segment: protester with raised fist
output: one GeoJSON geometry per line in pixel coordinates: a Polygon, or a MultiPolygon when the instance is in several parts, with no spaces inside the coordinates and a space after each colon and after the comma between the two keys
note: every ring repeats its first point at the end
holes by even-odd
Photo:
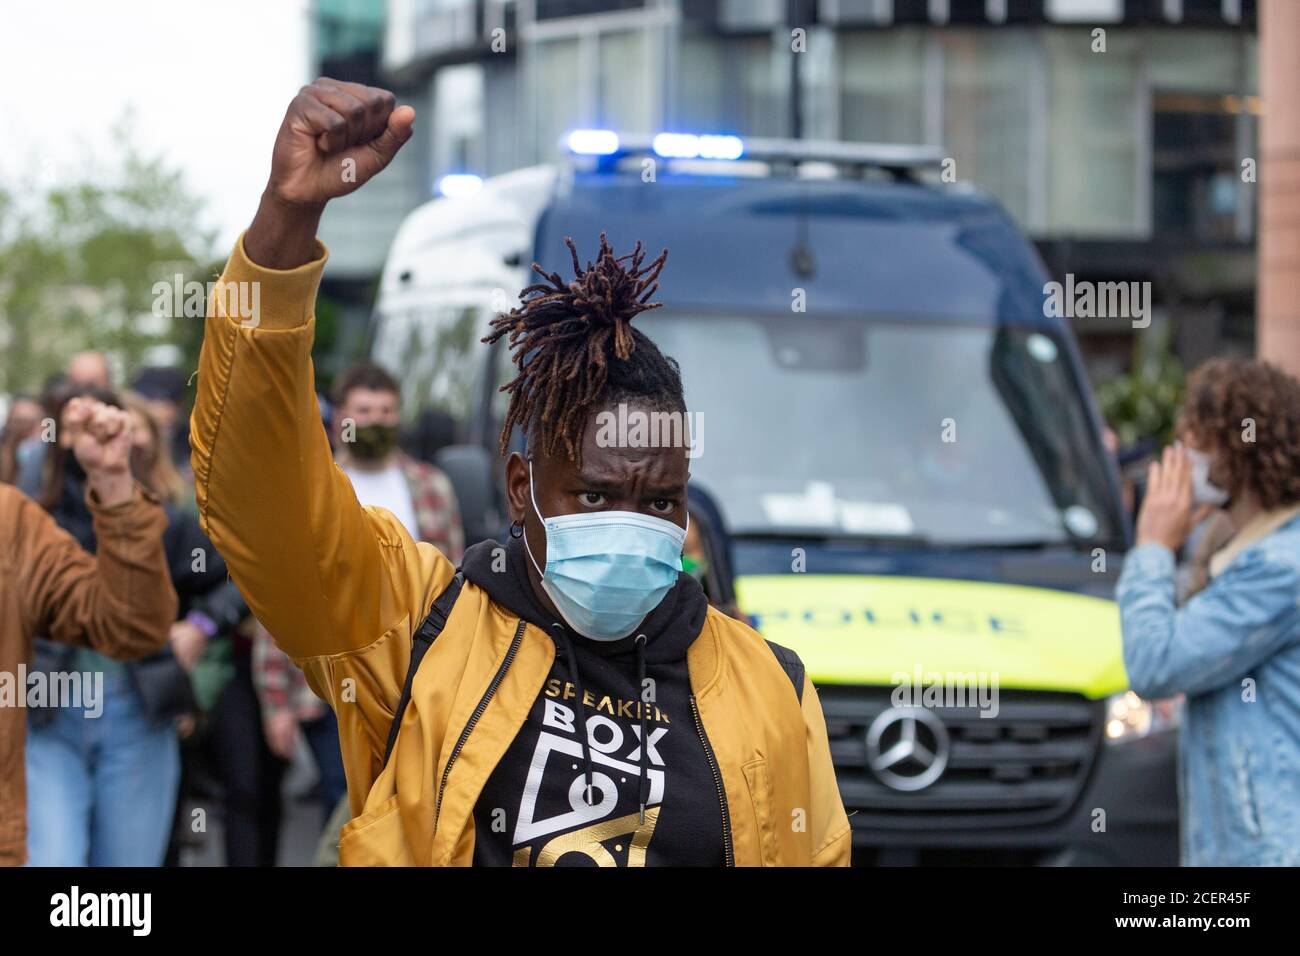
{"type": "MultiPolygon", "coordinates": [[[[163,863],[177,795],[181,764],[178,727],[191,721],[199,706],[190,676],[212,638],[226,635],[247,611],[220,558],[201,531],[196,517],[180,505],[186,493],[167,452],[161,430],[142,400],[129,394],[124,398],[92,386],[77,387],[111,406],[121,406],[131,418],[131,473],[140,486],[155,496],[169,519],[161,535],[171,586],[177,594],[179,619],[172,623],[166,648],[137,660],[119,662],[92,650],[36,638],[28,673],[89,675],[103,689],[97,700],[29,710],[26,748],[29,859],[37,866],[157,866],[163,863]]],[[[99,548],[93,515],[85,504],[87,479],[70,447],[55,446],[46,459],[46,482],[40,502],[61,528],[92,554],[99,548]]],[[[75,395],[53,411],[54,420],[67,424],[75,395]]]]}
{"type": "Polygon", "coordinates": [[[229,314],[216,294],[207,320],[191,432],[197,499],[206,528],[259,619],[336,711],[353,816],[340,838],[341,864],[502,865],[840,865],[848,863],[851,835],[834,776],[821,706],[798,658],[710,606],[680,561],[687,523],[688,448],[602,440],[600,414],[626,405],[629,414],[686,413],[679,367],[630,323],[650,308],[666,255],[648,261],[640,247],[619,257],[604,240],[584,269],[572,244],[573,279],[549,273],[522,293],[522,306],[494,320],[490,339],[506,338],[519,368],[501,440],[504,454],[518,426],[527,450],[510,454],[505,467],[512,539],[469,547],[460,570],[383,508],[361,506],[346,475],[334,465],[318,412],[311,360],[314,297],[327,254],[314,235],[324,204],[367,183],[411,136],[414,112],[383,90],[322,79],[303,89],[291,104],[273,149],[270,179],[252,224],[231,255],[222,282],[259,284],[261,315],[254,324],[229,314]]]}
{"type": "Polygon", "coordinates": [[[138,487],[131,474],[132,423],[127,412],[85,397],[71,400],[64,416],[67,444],[86,477],[86,495],[100,547],[91,556],[36,503],[11,486],[0,484],[0,865],[18,865],[26,860],[26,791],[24,752],[29,686],[20,678],[30,657],[32,636],[39,633],[61,642],[83,646],[120,659],[144,656],[165,645],[178,603],[169,580],[162,538],[168,519],[154,497],[138,487]]]}

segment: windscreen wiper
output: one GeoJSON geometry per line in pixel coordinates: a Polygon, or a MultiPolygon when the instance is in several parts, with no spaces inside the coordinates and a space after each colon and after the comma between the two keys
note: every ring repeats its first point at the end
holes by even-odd
{"type": "Polygon", "coordinates": [[[960,551],[990,550],[995,551],[1043,551],[1065,549],[1074,551],[1085,552],[1095,547],[1104,547],[1100,542],[1088,542],[1078,539],[1069,538],[1052,540],[1046,539],[1015,539],[1003,541],[993,540],[956,542],[940,546],[960,551]]]}

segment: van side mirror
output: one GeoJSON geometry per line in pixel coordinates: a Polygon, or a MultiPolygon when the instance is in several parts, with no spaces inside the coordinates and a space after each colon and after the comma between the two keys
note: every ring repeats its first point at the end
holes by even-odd
{"type": "Polygon", "coordinates": [[[477,445],[449,445],[438,451],[434,460],[436,465],[447,474],[457,497],[467,546],[497,536],[502,531],[503,521],[498,501],[492,459],[485,449],[477,445]]]}

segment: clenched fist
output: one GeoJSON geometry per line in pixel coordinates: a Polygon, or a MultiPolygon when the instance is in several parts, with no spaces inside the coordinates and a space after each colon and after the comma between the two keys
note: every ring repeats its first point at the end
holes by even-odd
{"type": "Polygon", "coordinates": [[[69,401],[63,415],[63,425],[68,442],[81,466],[86,472],[123,473],[129,471],[132,424],[130,414],[123,410],[88,397],[76,397],[69,401]]]}
{"type": "Polygon", "coordinates": [[[259,210],[245,238],[245,252],[257,263],[272,268],[292,268],[310,260],[320,215],[329,200],[355,191],[387,166],[412,133],[415,114],[410,106],[397,106],[393,93],[374,87],[322,78],[303,88],[290,104],[273,147],[271,173],[259,210]]]}
{"type": "Polygon", "coordinates": [[[87,476],[87,484],[96,494],[101,504],[111,506],[132,497],[133,481],[130,471],[130,455],[132,444],[132,419],[128,412],[87,397],[77,397],[70,400],[64,411],[62,425],[67,442],[87,476]]]}
{"type": "Polygon", "coordinates": [[[303,88],[290,104],[273,149],[271,174],[268,189],[282,202],[307,207],[322,207],[331,199],[353,192],[385,167],[412,134],[415,111],[409,106],[397,107],[394,95],[386,90],[322,78],[303,88]]]}

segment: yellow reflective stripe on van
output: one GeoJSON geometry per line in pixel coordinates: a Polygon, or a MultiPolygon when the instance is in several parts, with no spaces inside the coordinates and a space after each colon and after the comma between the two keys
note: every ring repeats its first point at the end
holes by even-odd
{"type": "Polygon", "coordinates": [[[1075,692],[1098,699],[1128,686],[1122,658],[1119,613],[1114,601],[1056,590],[987,582],[909,577],[795,574],[743,576],[737,579],[738,600],[765,638],[797,651],[813,681],[836,684],[887,685],[958,677],[996,679],[999,687],[1075,692]]]}

